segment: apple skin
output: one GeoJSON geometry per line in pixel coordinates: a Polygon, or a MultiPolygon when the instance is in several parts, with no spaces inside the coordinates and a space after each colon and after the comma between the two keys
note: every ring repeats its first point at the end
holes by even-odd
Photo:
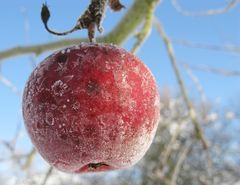
{"type": "Polygon", "coordinates": [[[70,47],[54,53],[45,59],[31,74],[25,87],[23,98],[23,115],[26,128],[33,143],[43,158],[51,165],[62,171],[74,173],[104,171],[109,170],[120,169],[132,166],[140,160],[146,152],[151,144],[158,124],[160,113],[160,106],[158,89],[154,78],[148,67],[132,54],[116,46],[108,44],[84,43],[77,46],[70,47]]]}

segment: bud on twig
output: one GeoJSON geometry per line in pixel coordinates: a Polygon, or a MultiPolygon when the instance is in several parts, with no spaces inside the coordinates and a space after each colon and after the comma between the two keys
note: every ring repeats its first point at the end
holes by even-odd
{"type": "Polygon", "coordinates": [[[47,23],[50,17],[50,13],[48,8],[47,5],[48,4],[43,4],[42,7],[41,14],[41,18],[44,24],[48,24],[47,23]]]}

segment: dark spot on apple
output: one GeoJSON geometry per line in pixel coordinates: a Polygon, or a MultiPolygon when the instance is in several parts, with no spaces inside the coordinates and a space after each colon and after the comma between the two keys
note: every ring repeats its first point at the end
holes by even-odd
{"type": "Polygon", "coordinates": [[[45,129],[48,127],[50,126],[48,125],[43,122],[42,123],[38,122],[37,121],[36,127],[38,130],[45,129]]]}
{"type": "Polygon", "coordinates": [[[45,90],[44,90],[40,92],[39,93],[38,95],[34,97],[34,101],[41,103],[43,103],[56,104],[56,101],[49,91],[45,90]]]}
{"type": "Polygon", "coordinates": [[[100,90],[100,86],[96,80],[89,80],[86,85],[86,89],[88,94],[92,96],[94,96],[98,94],[99,94],[100,90]]]}
{"type": "Polygon", "coordinates": [[[61,64],[63,64],[67,61],[68,57],[68,56],[65,52],[64,54],[60,54],[57,58],[57,62],[61,64]]]}
{"type": "Polygon", "coordinates": [[[27,109],[29,109],[31,104],[29,102],[26,106],[27,109]]]}
{"type": "Polygon", "coordinates": [[[102,52],[106,55],[110,54],[108,53],[108,49],[106,48],[102,48],[102,52]]]}
{"type": "Polygon", "coordinates": [[[39,129],[42,129],[43,127],[41,123],[37,122],[36,126],[38,130],[39,129]]]}
{"type": "Polygon", "coordinates": [[[83,152],[81,156],[84,158],[88,156],[86,152],[83,152]]]}
{"type": "Polygon", "coordinates": [[[67,135],[65,134],[61,134],[60,137],[62,140],[66,140],[67,139],[67,135]]]}
{"type": "Polygon", "coordinates": [[[85,125],[84,128],[84,134],[87,136],[85,137],[91,138],[89,137],[97,136],[98,132],[97,134],[97,129],[95,125],[94,125],[88,124],[90,125],[85,125]]]}
{"type": "Polygon", "coordinates": [[[72,132],[71,136],[72,140],[75,145],[79,145],[80,143],[80,141],[78,137],[79,135],[79,133],[74,131],[75,132],[72,132]]]}

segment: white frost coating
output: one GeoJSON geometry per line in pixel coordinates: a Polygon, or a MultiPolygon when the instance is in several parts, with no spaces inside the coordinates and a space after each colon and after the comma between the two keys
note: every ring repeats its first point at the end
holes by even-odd
{"type": "Polygon", "coordinates": [[[113,71],[114,78],[116,85],[121,91],[121,96],[119,98],[121,106],[126,107],[131,111],[134,110],[136,103],[132,96],[132,90],[133,84],[131,85],[127,79],[128,75],[128,73],[124,71],[115,71],[114,73],[113,71]]]}
{"type": "Polygon", "coordinates": [[[121,54],[121,58],[124,58],[125,56],[125,54],[121,54]]]}
{"type": "MultiPolygon", "coordinates": [[[[64,71],[62,72],[67,71],[67,66],[63,64],[59,63],[58,62],[58,66],[56,70],[56,71],[60,72],[58,71],[64,71]]],[[[64,62],[67,63],[67,62],[68,61],[64,62]]],[[[68,60],[68,59],[67,58],[67,60],[68,60]]]]}
{"type": "Polygon", "coordinates": [[[111,101],[112,99],[112,97],[111,92],[110,94],[107,90],[103,90],[102,92],[101,90],[101,93],[103,100],[107,101],[111,101]]]}
{"type": "Polygon", "coordinates": [[[155,97],[154,106],[155,106],[159,107],[160,101],[160,100],[159,96],[157,96],[155,97]]]}
{"type": "Polygon", "coordinates": [[[65,91],[68,87],[69,86],[65,83],[64,83],[60,80],[56,81],[55,82],[51,87],[54,93],[54,95],[62,96],[65,92],[65,91]]]}
{"type": "Polygon", "coordinates": [[[105,67],[107,70],[111,70],[111,65],[109,61],[105,61],[105,67]]]}
{"type": "Polygon", "coordinates": [[[117,85],[119,88],[120,89],[124,89],[126,91],[128,90],[130,94],[132,90],[132,89],[131,85],[128,84],[127,77],[127,73],[125,72],[119,72],[121,73],[117,72],[113,72],[115,81],[117,85]]]}
{"type": "Polygon", "coordinates": [[[151,83],[150,83],[149,79],[151,79],[151,73],[147,72],[143,73],[142,72],[142,77],[143,79],[141,84],[142,90],[143,88],[144,93],[148,92],[150,87],[151,87],[151,83]]]}
{"type": "Polygon", "coordinates": [[[40,91],[44,88],[42,88],[44,81],[48,78],[44,78],[43,81],[41,78],[37,78],[36,84],[37,82],[39,85],[37,87],[38,91],[40,91]],[[39,84],[39,83],[40,83],[41,84],[39,84]]]}
{"type": "Polygon", "coordinates": [[[74,76],[75,75],[67,75],[69,76],[65,76],[63,77],[64,81],[68,82],[72,80],[74,76]]]}
{"type": "Polygon", "coordinates": [[[129,111],[134,111],[136,108],[136,100],[135,102],[132,98],[131,101],[129,103],[129,111]]]}
{"type": "Polygon", "coordinates": [[[137,74],[138,75],[140,75],[140,66],[138,65],[133,68],[133,72],[137,74]]]}
{"type": "Polygon", "coordinates": [[[75,46],[72,48],[77,50],[81,48],[80,47],[79,45],[75,45],[75,46]]]}

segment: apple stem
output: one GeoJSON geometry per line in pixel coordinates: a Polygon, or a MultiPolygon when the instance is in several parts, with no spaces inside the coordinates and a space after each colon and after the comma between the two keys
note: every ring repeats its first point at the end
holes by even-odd
{"type": "Polygon", "coordinates": [[[91,163],[87,165],[90,170],[95,169],[96,169],[101,166],[110,166],[102,162],[99,163],[91,163]]]}
{"type": "Polygon", "coordinates": [[[58,32],[51,30],[48,26],[48,21],[50,17],[50,12],[46,3],[42,5],[41,15],[42,23],[43,21],[46,30],[50,33],[55,35],[62,36],[66,35],[78,30],[87,29],[88,31],[89,42],[94,42],[96,41],[95,36],[95,32],[96,26],[98,30],[101,34],[103,31],[102,22],[105,14],[105,10],[108,2],[108,4],[112,10],[117,11],[118,11],[125,7],[118,1],[120,0],[91,0],[91,2],[87,9],[80,17],[77,21],[76,25],[74,27],[67,31],[63,32],[58,32]]]}

